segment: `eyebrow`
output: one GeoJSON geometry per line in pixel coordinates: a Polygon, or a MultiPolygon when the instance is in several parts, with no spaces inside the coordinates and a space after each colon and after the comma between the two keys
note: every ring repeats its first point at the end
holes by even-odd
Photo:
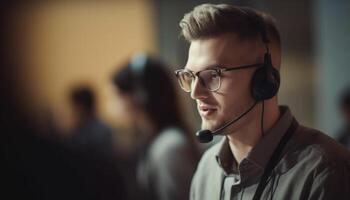
{"type": "MultiPolygon", "coordinates": [[[[210,70],[224,68],[224,65],[220,64],[213,64],[209,65],[198,71],[208,70],[210,70]]],[[[184,69],[192,72],[197,73],[187,68],[186,67],[185,65],[184,69]]]]}

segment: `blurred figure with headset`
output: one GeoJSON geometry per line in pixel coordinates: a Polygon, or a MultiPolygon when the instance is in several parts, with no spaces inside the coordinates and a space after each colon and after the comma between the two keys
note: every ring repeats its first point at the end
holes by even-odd
{"type": "Polygon", "coordinates": [[[143,54],[135,54],[125,66],[113,76],[113,81],[121,101],[124,107],[131,116],[136,130],[139,134],[136,142],[139,143],[138,158],[136,172],[137,186],[140,192],[134,192],[139,194],[138,199],[163,200],[184,200],[188,198],[191,179],[194,172],[197,161],[199,157],[197,151],[196,146],[190,136],[179,107],[176,94],[175,87],[170,76],[166,70],[166,66],[158,60],[143,54]]]}
{"type": "Polygon", "coordinates": [[[0,150],[0,182],[1,186],[0,193],[0,199],[53,200],[129,200],[127,194],[122,173],[116,164],[98,156],[92,157],[84,153],[73,151],[61,142],[47,137],[52,135],[51,131],[38,122],[37,116],[45,123],[45,108],[40,102],[46,102],[40,97],[33,98],[33,87],[27,87],[37,81],[45,86],[44,80],[34,80],[27,71],[29,64],[20,59],[23,55],[23,47],[16,42],[22,36],[18,35],[18,29],[16,24],[22,24],[17,21],[19,12],[23,7],[23,3],[17,4],[8,2],[0,6],[1,19],[6,20],[0,20],[1,34],[0,40],[1,44],[0,57],[0,127],[1,131],[0,150]]]}
{"type": "Polygon", "coordinates": [[[319,131],[299,125],[287,106],[278,106],[277,97],[280,81],[279,71],[281,60],[281,43],[279,34],[271,16],[250,8],[222,4],[218,5],[204,4],[196,7],[181,20],[180,25],[183,35],[190,45],[187,63],[184,68],[176,71],[176,75],[182,89],[190,94],[197,104],[199,113],[202,119],[202,130],[196,133],[200,142],[210,142],[214,135],[225,135],[222,141],[207,150],[200,161],[192,182],[190,200],[242,199],[246,200],[273,199],[293,200],[298,199],[349,199],[350,175],[350,156],[349,152],[332,139],[319,131]]]}

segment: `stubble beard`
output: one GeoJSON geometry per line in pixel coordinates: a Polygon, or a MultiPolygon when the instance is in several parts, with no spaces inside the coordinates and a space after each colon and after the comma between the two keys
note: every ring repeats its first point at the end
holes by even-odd
{"type": "Polygon", "coordinates": [[[202,119],[201,128],[203,130],[207,130],[214,131],[218,129],[224,125],[226,123],[220,123],[212,121],[207,121],[209,120],[202,119]]]}

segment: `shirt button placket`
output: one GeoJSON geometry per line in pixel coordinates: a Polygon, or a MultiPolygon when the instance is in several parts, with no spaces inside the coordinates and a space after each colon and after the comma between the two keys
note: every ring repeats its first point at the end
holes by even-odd
{"type": "Polygon", "coordinates": [[[228,199],[233,200],[239,199],[238,198],[238,197],[240,193],[241,189],[241,185],[240,176],[237,174],[236,174],[232,176],[233,183],[230,189],[230,194],[228,199]]]}
{"type": "Polygon", "coordinates": [[[235,185],[231,187],[231,191],[230,200],[236,200],[240,199],[237,197],[240,197],[240,193],[242,188],[241,189],[241,184],[237,185],[235,185]]]}

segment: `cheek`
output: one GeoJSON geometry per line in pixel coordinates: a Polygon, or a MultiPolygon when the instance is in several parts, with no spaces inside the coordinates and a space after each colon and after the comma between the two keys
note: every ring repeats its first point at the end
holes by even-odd
{"type": "Polygon", "coordinates": [[[250,78],[239,76],[240,77],[229,78],[231,79],[227,78],[227,79],[222,81],[221,87],[219,92],[223,97],[221,98],[226,100],[224,101],[235,102],[240,99],[247,100],[251,97],[251,88],[250,90],[251,83],[250,78]]]}
{"type": "Polygon", "coordinates": [[[250,89],[250,80],[244,79],[246,80],[239,79],[241,80],[235,79],[231,79],[228,81],[226,81],[222,83],[222,87],[220,91],[215,95],[220,109],[219,115],[223,117],[223,118],[227,118],[229,116],[235,116],[239,113],[246,109],[250,104],[252,100],[250,89]]]}

